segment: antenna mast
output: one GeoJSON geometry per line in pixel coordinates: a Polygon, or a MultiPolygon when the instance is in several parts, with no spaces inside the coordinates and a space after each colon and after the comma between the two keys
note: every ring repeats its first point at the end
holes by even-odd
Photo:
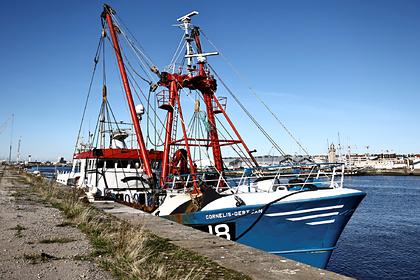
{"type": "MultiPolygon", "coordinates": [[[[160,71],[152,67],[152,71],[159,76],[159,86],[165,87],[169,90],[169,94],[165,93],[165,90],[160,94],[162,103],[159,107],[164,110],[168,110],[167,117],[164,154],[162,163],[161,182],[162,187],[166,182],[170,167],[169,152],[169,147],[175,145],[181,145],[185,146],[187,159],[190,163],[190,174],[195,174],[196,168],[191,156],[190,147],[210,147],[212,151],[215,170],[222,176],[224,171],[221,149],[221,146],[230,145],[242,144],[253,163],[258,167],[258,164],[228,116],[224,108],[215,94],[217,87],[217,83],[210,71],[207,61],[208,56],[218,55],[218,52],[213,52],[203,53],[200,38],[200,28],[191,24],[191,17],[197,15],[198,11],[194,11],[177,19],[180,24],[178,26],[183,30],[186,47],[186,53],[184,57],[186,62],[186,73],[182,75],[182,70],[178,73],[158,72],[160,71]],[[171,135],[174,119],[174,109],[177,105],[182,124],[182,117],[180,99],[180,90],[184,88],[191,90],[196,90],[200,92],[205,103],[208,128],[208,137],[203,139],[191,137],[187,137],[186,129],[183,126],[183,139],[172,139],[171,135]],[[216,114],[222,113],[225,119],[238,139],[220,139],[216,124],[217,123],[216,114]]],[[[223,186],[224,182],[220,181],[220,186],[223,186]]]]}
{"type": "Polygon", "coordinates": [[[342,159],[342,155],[341,151],[342,149],[341,142],[340,133],[338,131],[338,148],[340,163],[342,159]]]}

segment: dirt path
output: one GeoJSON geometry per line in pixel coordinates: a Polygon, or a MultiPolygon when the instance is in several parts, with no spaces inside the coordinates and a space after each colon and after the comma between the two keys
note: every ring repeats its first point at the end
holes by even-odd
{"type": "Polygon", "coordinates": [[[112,279],[110,274],[100,269],[90,258],[91,248],[84,234],[70,224],[66,223],[59,210],[51,207],[34,194],[29,186],[20,180],[15,171],[6,170],[0,167],[0,279],[112,279]]]}

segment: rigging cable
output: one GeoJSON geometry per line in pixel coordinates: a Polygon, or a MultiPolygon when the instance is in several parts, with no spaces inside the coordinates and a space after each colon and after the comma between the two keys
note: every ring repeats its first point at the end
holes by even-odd
{"type": "Polygon", "coordinates": [[[276,149],[282,156],[286,156],[286,154],[274,140],[268,133],[257,121],[245,107],[242,103],[232,91],[221,78],[213,68],[210,64],[207,64],[212,71],[222,84],[228,92],[234,99],[240,107],[251,120],[264,135],[276,149]]]}
{"type": "MultiPolygon", "coordinates": [[[[245,113],[257,127],[264,135],[276,149],[282,156],[286,157],[286,154],[281,148],[259,123],[245,107],[236,96],[233,92],[221,78],[208,62],[207,64],[208,66],[213,72],[220,81],[225,88],[245,113]]],[[[214,96],[216,96],[216,92],[214,90],[213,92],[214,96]]],[[[218,49],[214,46],[216,50],[218,49]]],[[[208,40],[207,36],[206,39],[208,40]]]]}
{"type": "MultiPolygon", "coordinates": [[[[135,80],[131,72],[127,68],[128,78],[129,80],[132,85],[135,84],[143,96],[145,100],[149,100],[148,99],[135,80]]],[[[157,117],[157,119],[160,123],[163,127],[164,125],[162,121],[157,115],[156,109],[152,108],[153,111],[157,117]]],[[[133,90],[139,100],[141,100],[136,88],[136,87],[132,86],[133,90]]],[[[161,144],[157,144],[155,143],[156,146],[161,146],[165,143],[159,135],[160,141],[163,143],[161,144]]],[[[148,114],[146,114],[147,118],[147,123],[151,122],[150,115],[148,114]]],[[[156,133],[156,124],[154,127],[156,133]]]]}
{"type": "MultiPolygon", "coordinates": [[[[126,71],[128,75],[128,79],[137,98],[141,101],[141,99],[137,91],[136,87],[137,87],[143,96],[146,101],[147,99],[147,98],[143,91],[142,92],[141,88],[134,77],[134,76],[130,70],[132,66],[130,65],[129,64],[130,68],[126,67],[125,68],[126,71]]],[[[124,53],[123,48],[120,44],[120,51],[124,57],[125,61],[123,61],[123,65],[127,67],[125,60],[126,61],[129,61],[124,53]]],[[[162,121],[158,116],[157,118],[159,122],[160,122],[163,127],[164,125],[162,121]]],[[[109,38],[107,37],[108,40],[111,45],[112,47],[113,45],[109,38]]],[[[150,84],[150,82],[143,78],[137,73],[140,77],[150,84]]],[[[120,84],[122,91],[123,89],[122,84],[120,80],[120,84]]],[[[156,110],[152,109],[153,110],[155,114],[157,114],[156,110]]],[[[161,146],[164,144],[159,144],[161,145],[157,145],[157,146],[161,146]]],[[[163,141],[160,136],[160,141],[163,141]]],[[[129,111],[128,107],[125,108],[129,111]]],[[[150,121],[149,117],[147,121],[150,121]]],[[[114,49],[115,51],[115,47],[113,47],[114,49]]]]}
{"type": "MultiPolygon", "coordinates": [[[[245,162],[248,166],[253,168],[252,160],[248,157],[246,153],[241,147],[239,144],[234,144],[232,145],[231,146],[232,150],[245,162]],[[236,145],[238,149],[235,148],[236,145]]],[[[215,115],[215,119],[221,126],[227,134],[231,140],[235,139],[226,127],[219,118],[215,115]]],[[[217,129],[217,127],[212,127],[217,130],[220,135],[220,136],[224,138],[224,140],[228,140],[228,139],[221,130],[217,129]]],[[[211,124],[211,123],[204,119],[202,121],[207,127],[207,134],[210,128],[211,124]]],[[[202,95],[198,94],[197,96],[204,102],[202,95]]],[[[197,94],[197,90],[195,90],[196,92],[197,94]]],[[[204,135],[203,133],[203,137],[204,139],[204,135]]]]}
{"type": "MultiPolygon", "coordinates": [[[[302,150],[307,155],[310,157],[309,153],[291,132],[285,125],[278,117],[269,107],[258,95],[255,91],[251,86],[247,86],[250,91],[254,96],[269,112],[281,126],[286,132],[295,142],[302,150]]],[[[219,50],[209,39],[201,29],[200,28],[201,33],[212,46],[218,51],[221,56],[238,77],[244,82],[247,83],[247,81],[244,77],[233,65],[219,50]]]]}
{"type": "MultiPolygon", "coordinates": [[[[126,61],[128,65],[137,76],[144,81],[150,85],[152,84],[152,82],[148,80],[139,74],[131,64],[127,58],[123,52],[123,54],[125,59],[124,62],[126,61]]],[[[141,67],[144,72],[145,70],[140,64],[140,68],[141,67]]]]}
{"type": "Polygon", "coordinates": [[[139,51],[149,63],[147,63],[149,67],[150,66],[155,65],[153,61],[150,59],[145,50],[132,33],[124,22],[117,14],[113,14],[111,15],[117,23],[121,23],[121,25],[117,24],[121,31],[120,25],[124,26],[125,29],[138,45],[142,50],[139,49],[139,51]]]}
{"type": "MultiPolygon", "coordinates": [[[[120,32],[123,36],[131,48],[135,55],[139,60],[141,64],[143,64],[144,68],[148,68],[149,69],[153,66],[153,62],[151,60],[145,53],[145,52],[140,50],[121,28],[120,24],[119,26],[119,21],[115,16],[111,15],[114,19],[114,21],[120,32]],[[142,60],[141,56],[142,57],[144,58],[142,60]]],[[[151,76],[148,71],[145,71],[142,66],[143,70],[149,78],[151,80],[153,80],[151,76]]],[[[131,35],[137,43],[140,47],[141,46],[137,40],[131,35]]],[[[131,34],[131,33],[125,25],[124,24],[125,29],[131,34]]]]}
{"type": "Polygon", "coordinates": [[[178,60],[179,56],[183,49],[186,43],[184,41],[185,36],[185,34],[183,34],[180,41],[174,54],[171,60],[170,65],[175,64],[176,61],[178,60]],[[182,44],[183,42],[185,43],[183,44],[182,44]]]}
{"type": "Polygon", "coordinates": [[[95,55],[94,60],[94,65],[92,74],[89,85],[86,99],[84,107],[80,124],[78,132],[78,135],[76,139],[76,143],[74,148],[73,157],[75,154],[77,149],[77,145],[79,144],[80,135],[82,128],[83,123],[90,95],[93,82],[96,71],[97,65],[98,64],[101,46],[104,42],[102,34],[101,35],[95,55]]]}

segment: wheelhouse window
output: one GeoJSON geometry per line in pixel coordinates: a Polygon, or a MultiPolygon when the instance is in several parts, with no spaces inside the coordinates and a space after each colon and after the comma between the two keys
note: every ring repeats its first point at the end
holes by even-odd
{"type": "Polygon", "coordinates": [[[106,160],[105,163],[105,168],[115,168],[115,161],[113,160],[106,160]]]}
{"type": "Polygon", "coordinates": [[[105,165],[105,160],[99,159],[98,158],[97,164],[97,168],[101,168],[102,169],[105,165]]]}
{"type": "Polygon", "coordinates": [[[119,168],[127,168],[129,163],[129,160],[118,160],[117,163],[119,168]]]}

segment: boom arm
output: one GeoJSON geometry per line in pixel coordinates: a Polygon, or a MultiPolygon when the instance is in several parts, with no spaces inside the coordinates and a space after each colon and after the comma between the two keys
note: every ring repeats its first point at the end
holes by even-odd
{"type": "Polygon", "coordinates": [[[137,116],[133,99],[125,68],[120,49],[118,40],[112,18],[113,11],[110,6],[104,4],[104,11],[102,16],[106,21],[108,25],[117,59],[120,72],[126,94],[131,116],[135,130],[137,140],[139,145],[140,151],[140,155],[143,163],[144,169],[150,180],[154,180],[153,173],[150,164],[148,156],[148,152],[144,141],[141,128],[137,116]]]}

